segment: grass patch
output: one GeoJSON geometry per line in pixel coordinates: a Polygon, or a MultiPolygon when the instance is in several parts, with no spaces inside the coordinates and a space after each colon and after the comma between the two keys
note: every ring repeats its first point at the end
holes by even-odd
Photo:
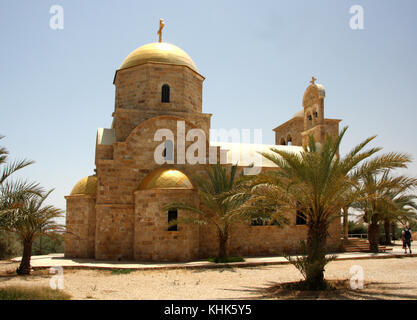
{"type": "Polygon", "coordinates": [[[135,270],[131,269],[112,269],[111,274],[117,274],[115,275],[124,274],[129,274],[135,270]]]}
{"type": "Polygon", "coordinates": [[[31,288],[23,286],[9,286],[4,288],[0,288],[0,300],[69,300],[71,296],[68,294],[60,290],[55,290],[48,287],[31,287],[31,288]]]}
{"type": "Polygon", "coordinates": [[[241,257],[237,256],[239,257],[228,257],[224,258],[214,257],[208,258],[209,263],[210,262],[217,263],[227,263],[240,262],[244,262],[245,260],[241,257]]]}
{"type": "Polygon", "coordinates": [[[325,280],[325,287],[318,290],[311,290],[308,286],[305,281],[290,282],[278,284],[262,290],[262,298],[283,299],[335,299],[346,299],[355,291],[350,288],[350,280],[325,280]]]}

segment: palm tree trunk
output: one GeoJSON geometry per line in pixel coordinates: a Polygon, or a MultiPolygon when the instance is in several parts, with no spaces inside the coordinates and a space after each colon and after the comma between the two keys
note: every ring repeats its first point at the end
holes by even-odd
{"type": "Polygon", "coordinates": [[[42,234],[39,239],[39,254],[42,255],[43,254],[42,251],[42,234]]]}
{"type": "Polygon", "coordinates": [[[307,241],[307,260],[308,265],[306,269],[306,282],[308,287],[312,290],[319,290],[325,288],[324,273],[324,267],[326,263],[325,257],[326,251],[327,229],[327,223],[322,221],[318,221],[314,222],[310,222],[309,225],[307,241]]]}
{"type": "Polygon", "coordinates": [[[391,231],[392,241],[395,241],[396,240],[395,229],[395,222],[391,222],[391,231]]]}
{"type": "Polygon", "coordinates": [[[20,265],[18,269],[16,271],[18,275],[29,275],[30,273],[30,263],[32,251],[32,240],[25,240],[23,244],[23,253],[20,265]]]}
{"type": "Polygon", "coordinates": [[[390,229],[390,221],[386,219],[384,221],[385,242],[385,244],[391,244],[390,229]]]}
{"type": "Polygon", "coordinates": [[[226,258],[227,256],[227,248],[228,234],[222,233],[220,230],[218,235],[219,241],[219,246],[218,257],[221,258],[226,258]]]}
{"type": "Polygon", "coordinates": [[[370,251],[376,253],[378,253],[379,249],[379,228],[378,221],[376,217],[372,217],[370,222],[368,226],[368,238],[370,246],[370,251]]]}

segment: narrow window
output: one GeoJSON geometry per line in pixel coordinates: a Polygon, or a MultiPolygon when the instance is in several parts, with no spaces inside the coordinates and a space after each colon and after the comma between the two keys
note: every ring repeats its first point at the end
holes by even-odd
{"type": "Polygon", "coordinates": [[[173,225],[170,225],[171,222],[177,220],[178,216],[178,212],[177,209],[173,209],[168,211],[168,225],[169,223],[168,231],[176,231],[178,230],[178,226],[177,224],[173,225]]]}
{"type": "Polygon", "coordinates": [[[308,115],[308,120],[312,120],[312,116],[310,115],[308,115]]]}
{"type": "Polygon", "coordinates": [[[165,147],[163,152],[163,156],[165,160],[174,160],[173,157],[174,148],[173,147],[173,141],[171,140],[166,140],[165,143],[165,147]]]}
{"type": "Polygon", "coordinates": [[[314,117],[317,118],[318,116],[318,112],[316,110],[314,113],[314,117]]]}
{"type": "Polygon", "coordinates": [[[161,101],[163,103],[169,103],[170,101],[170,89],[169,85],[165,84],[162,86],[161,101]]]}
{"type": "Polygon", "coordinates": [[[306,215],[302,212],[303,211],[298,210],[296,212],[296,225],[306,225],[307,223],[306,215]]]}

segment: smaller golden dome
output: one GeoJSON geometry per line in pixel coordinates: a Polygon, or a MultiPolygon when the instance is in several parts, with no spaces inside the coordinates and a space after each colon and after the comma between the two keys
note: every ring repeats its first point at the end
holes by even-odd
{"type": "Polygon", "coordinates": [[[186,175],[180,171],[173,169],[162,169],[162,168],[154,171],[144,178],[139,188],[140,190],[149,189],[194,189],[190,181],[186,175]]]}
{"type": "Polygon", "coordinates": [[[70,194],[71,195],[96,195],[97,185],[97,177],[96,175],[93,175],[85,177],[84,178],[77,182],[77,183],[73,188],[70,194]]]}
{"type": "Polygon", "coordinates": [[[167,63],[165,64],[183,65],[188,67],[196,72],[198,72],[197,68],[195,64],[188,54],[180,48],[172,44],[164,42],[157,42],[144,45],[131,52],[124,60],[121,65],[119,69],[123,69],[147,63],[148,62],[167,63]]]}

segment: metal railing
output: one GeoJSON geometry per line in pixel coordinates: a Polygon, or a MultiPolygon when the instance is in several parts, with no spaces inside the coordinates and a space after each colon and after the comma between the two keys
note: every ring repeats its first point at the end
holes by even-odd
{"type": "Polygon", "coordinates": [[[348,238],[357,238],[364,239],[368,239],[368,234],[353,234],[349,233],[348,236],[348,238]]]}

